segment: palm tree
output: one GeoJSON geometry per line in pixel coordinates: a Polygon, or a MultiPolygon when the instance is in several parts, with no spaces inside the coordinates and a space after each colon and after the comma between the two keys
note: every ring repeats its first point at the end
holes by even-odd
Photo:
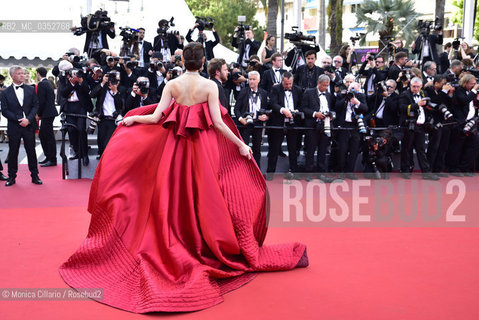
{"type": "Polygon", "coordinates": [[[357,9],[356,16],[358,23],[357,27],[365,26],[368,33],[378,33],[380,38],[379,45],[379,50],[382,50],[390,38],[400,34],[407,44],[414,40],[414,32],[417,26],[416,19],[418,14],[414,9],[414,3],[410,0],[367,0],[357,9]]]}
{"type": "Polygon", "coordinates": [[[277,34],[277,22],[278,8],[281,0],[259,0],[261,3],[265,11],[265,14],[267,22],[267,29],[268,35],[271,35],[276,36],[277,34]]]}

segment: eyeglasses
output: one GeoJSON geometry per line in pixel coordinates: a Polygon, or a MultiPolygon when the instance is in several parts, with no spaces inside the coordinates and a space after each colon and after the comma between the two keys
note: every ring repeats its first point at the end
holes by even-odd
{"type": "Polygon", "coordinates": [[[336,61],[332,61],[335,63],[341,63],[343,61],[334,60],[336,61]]]}
{"type": "Polygon", "coordinates": [[[325,62],[327,61],[321,63],[324,65],[331,65],[331,62],[325,62]]]}

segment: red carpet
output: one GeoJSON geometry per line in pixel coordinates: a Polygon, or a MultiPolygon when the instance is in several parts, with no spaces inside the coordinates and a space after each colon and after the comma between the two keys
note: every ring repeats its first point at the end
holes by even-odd
{"type": "MultiPolygon", "coordinates": [[[[0,301],[0,319],[134,319],[145,318],[200,319],[479,319],[479,308],[476,300],[479,295],[479,233],[477,228],[284,228],[269,228],[266,243],[300,241],[307,244],[310,263],[308,268],[291,271],[261,274],[249,284],[226,295],[224,303],[209,309],[193,313],[168,314],[164,313],[138,315],[115,309],[93,301],[0,301]]],[[[30,184],[27,166],[21,165],[16,185],[10,188],[0,187],[0,288],[67,288],[58,273],[58,268],[78,247],[86,235],[90,217],[86,210],[90,180],[62,181],[60,167],[40,169],[40,176],[44,182],[43,187],[30,184]]],[[[477,212],[477,207],[468,206],[469,210],[477,212]]],[[[474,178],[477,185],[479,178],[474,178]]]]}

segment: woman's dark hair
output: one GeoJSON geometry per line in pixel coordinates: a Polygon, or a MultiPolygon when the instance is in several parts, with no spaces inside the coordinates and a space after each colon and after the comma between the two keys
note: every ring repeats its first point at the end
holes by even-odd
{"type": "Polygon", "coordinates": [[[272,39],[270,38],[275,38],[275,36],[274,35],[270,35],[268,36],[267,36],[266,40],[266,44],[272,39]]]}
{"type": "Polygon", "coordinates": [[[198,42],[190,42],[184,47],[183,52],[184,64],[186,69],[189,70],[199,70],[203,64],[202,60],[204,56],[204,49],[202,44],[198,42]]]}
{"type": "Polygon", "coordinates": [[[347,57],[346,52],[346,50],[350,47],[347,43],[346,45],[343,45],[340,49],[338,55],[344,58],[346,58],[347,57]]]}

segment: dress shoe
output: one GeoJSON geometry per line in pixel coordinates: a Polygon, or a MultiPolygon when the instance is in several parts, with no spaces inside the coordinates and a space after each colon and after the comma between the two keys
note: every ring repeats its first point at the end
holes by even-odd
{"type": "Polygon", "coordinates": [[[56,162],[48,161],[40,165],[42,167],[47,167],[56,166],[57,164],[56,162]]]}
{"type": "Polygon", "coordinates": [[[322,174],[321,173],[318,177],[318,179],[324,182],[325,183],[331,183],[334,179],[326,175],[322,174]]]}
{"type": "Polygon", "coordinates": [[[354,173],[346,173],[345,175],[347,179],[354,180],[358,180],[358,177],[355,176],[354,173]]]}
{"type": "Polygon", "coordinates": [[[43,164],[49,161],[45,158],[44,160],[38,162],[39,164],[43,164]]]}
{"type": "Polygon", "coordinates": [[[101,156],[102,155],[98,155],[97,157],[96,155],[96,160],[100,160],[101,156]]]}
{"type": "Polygon", "coordinates": [[[440,177],[444,177],[445,178],[450,176],[446,173],[442,172],[438,172],[438,173],[435,174],[438,175],[440,177]]]}
{"type": "Polygon", "coordinates": [[[37,176],[39,175],[32,175],[32,183],[39,185],[42,185],[43,184],[39,177],[37,176]]]}
{"type": "Polygon", "coordinates": [[[282,157],[286,157],[287,155],[282,151],[280,151],[279,156],[282,157]]]}
{"type": "Polygon", "coordinates": [[[287,180],[292,180],[296,177],[295,176],[290,170],[289,172],[285,173],[284,178],[287,180]]]}
{"type": "Polygon", "coordinates": [[[407,172],[402,172],[401,175],[404,179],[410,179],[411,177],[411,173],[407,172]]]}
{"type": "Polygon", "coordinates": [[[79,155],[77,154],[75,154],[71,156],[67,159],[71,160],[74,160],[79,158],[79,155]]]}
{"type": "Polygon", "coordinates": [[[270,172],[269,171],[266,175],[265,179],[268,181],[272,181],[274,177],[274,173],[270,172]]]}
{"type": "Polygon", "coordinates": [[[89,157],[87,156],[83,156],[82,158],[82,162],[83,166],[88,166],[89,164],[89,157]]]}
{"type": "Polygon", "coordinates": [[[0,181],[7,181],[8,179],[7,175],[6,177],[1,171],[0,174],[0,181]]]}
{"type": "Polygon", "coordinates": [[[451,172],[450,175],[457,177],[462,177],[465,175],[461,172],[451,172]]]}
{"type": "Polygon", "coordinates": [[[6,187],[14,185],[16,182],[15,178],[8,178],[7,183],[6,181],[5,186],[8,186],[6,187]]]}
{"type": "Polygon", "coordinates": [[[464,177],[475,177],[475,173],[471,172],[467,172],[463,173],[464,177]]]}
{"type": "Polygon", "coordinates": [[[427,172],[422,174],[422,179],[425,180],[431,180],[436,181],[441,179],[435,174],[430,172],[427,172]]]}

